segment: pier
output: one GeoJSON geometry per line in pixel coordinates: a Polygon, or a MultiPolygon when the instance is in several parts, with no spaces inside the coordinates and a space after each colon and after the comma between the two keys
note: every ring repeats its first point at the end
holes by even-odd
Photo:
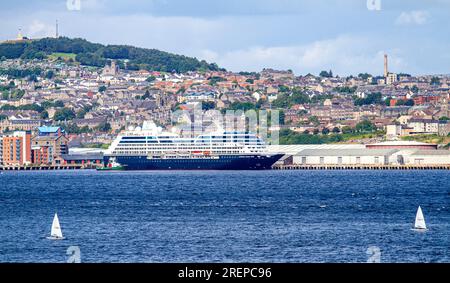
{"type": "Polygon", "coordinates": [[[39,166],[35,165],[35,166],[30,165],[10,166],[6,165],[2,166],[0,166],[0,171],[45,171],[66,170],[75,170],[88,169],[92,169],[92,168],[79,164],[72,164],[68,165],[43,165],[39,166]]]}
{"type": "Polygon", "coordinates": [[[450,170],[450,164],[446,165],[326,165],[323,164],[319,165],[276,165],[272,166],[272,170],[450,170]]]}

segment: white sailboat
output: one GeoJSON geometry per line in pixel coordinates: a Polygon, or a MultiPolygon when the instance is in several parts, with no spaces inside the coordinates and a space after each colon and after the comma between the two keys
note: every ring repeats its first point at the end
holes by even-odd
{"type": "Polygon", "coordinates": [[[419,231],[423,231],[427,230],[426,224],[425,221],[421,207],[419,205],[417,212],[414,227],[413,231],[414,230],[419,231]]]}
{"type": "Polygon", "coordinates": [[[54,240],[61,240],[65,238],[63,237],[57,213],[55,213],[51,229],[51,233],[50,237],[46,237],[49,239],[54,240]]]}

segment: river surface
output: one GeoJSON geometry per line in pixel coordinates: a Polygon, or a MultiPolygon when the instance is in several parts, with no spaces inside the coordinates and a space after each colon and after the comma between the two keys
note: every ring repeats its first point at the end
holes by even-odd
{"type": "Polygon", "coordinates": [[[450,262],[450,172],[446,171],[202,171],[133,172],[54,171],[50,172],[0,172],[0,262],[66,262],[69,256],[65,253],[70,246],[78,246],[81,262],[363,262],[378,259],[382,262],[450,262]],[[58,241],[48,240],[54,212],[58,213],[65,239],[58,241]],[[422,208],[429,231],[417,232],[411,230],[419,204],[422,208]]]}

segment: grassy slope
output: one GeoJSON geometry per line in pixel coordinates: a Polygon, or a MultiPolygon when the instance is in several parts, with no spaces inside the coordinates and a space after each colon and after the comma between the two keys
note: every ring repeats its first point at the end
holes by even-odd
{"type": "Polygon", "coordinates": [[[75,60],[76,54],[72,53],[53,53],[47,56],[51,60],[55,60],[59,57],[63,59],[63,60],[67,60],[71,59],[75,60]]]}

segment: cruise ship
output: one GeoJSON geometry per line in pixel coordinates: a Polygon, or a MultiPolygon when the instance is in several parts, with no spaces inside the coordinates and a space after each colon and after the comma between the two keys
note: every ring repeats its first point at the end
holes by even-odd
{"type": "Polygon", "coordinates": [[[174,133],[164,132],[153,124],[149,126],[144,126],[119,134],[105,153],[104,158],[104,167],[110,167],[114,164],[118,164],[126,170],[261,170],[270,169],[273,164],[283,156],[282,154],[267,153],[265,142],[254,134],[247,132],[217,132],[209,134],[202,134],[194,138],[184,138],[174,133]]]}

